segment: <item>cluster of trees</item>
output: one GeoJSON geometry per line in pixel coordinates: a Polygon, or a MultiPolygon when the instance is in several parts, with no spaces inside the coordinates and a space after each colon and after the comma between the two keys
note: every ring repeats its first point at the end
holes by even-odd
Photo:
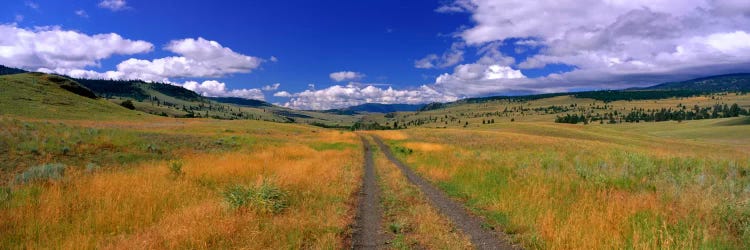
{"type": "Polygon", "coordinates": [[[581,123],[588,124],[588,123],[591,118],[583,114],[580,115],[576,114],[570,115],[572,114],[567,114],[564,116],[557,116],[555,120],[556,123],[567,123],[574,124],[581,123]]]}
{"type": "Polygon", "coordinates": [[[546,107],[540,107],[532,109],[534,111],[539,112],[543,112],[546,114],[551,114],[562,113],[567,112],[574,108],[573,104],[570,106],[561,106],[553,105],[546,107]]]}
{"type": "Polygon", "coordinates": [[[376,122],[368,122],[358,121],[353,124],[349,129],[353,131],[358,130],[387,130],[394,129],[391,127],[382,125],[376,122]]]}
{"type": "Polygon", "coordinates": [[[659,110],[651,110],[647,111],[642,109],[632,111],[623,117],[624,122],[636,122],[644,121],[649,122],[668,121],[673,120],[678,121],[689,120],[712,119],[719,118],[736,117],[742,115],[748,115],[750,110],[743,109],[737,104],[735,103],[730,106],[717,104],[712,107],[704,107],[694,106],[692,110],[689,110],[685,108],[677,110],[667,109],[663,108],[659,110]]]}
{"type": "Polygon", "coordinates": [[[645,109],[641,108],[631,110],[628,114],[616,111],[608,113],[592,115],[590,114],[567,114],[564,116],[557,116],[554,122],[561,123],[569,123],[573,124],[582,123],[587,124],[590,122],[598,121],[601,123],[620,123],[624,122],[637,123],[642,121],[647,122],[674,121],[709,119],[735,117],[742,115],[746,116],[750,114],[750,109],[744,109],[735,103],[731,105],[723,104],[717,104],[710,107],[700,107],[696,104],[691,110],[680,104],[677,109],[668,108],[654,109],[645,109]]]}

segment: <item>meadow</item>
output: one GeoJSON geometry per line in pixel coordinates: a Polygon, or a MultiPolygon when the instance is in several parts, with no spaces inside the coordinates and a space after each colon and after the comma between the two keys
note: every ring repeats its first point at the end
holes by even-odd
{"type": "MultiPolygon", "coordinates": [[[[750,116],[737,117],[655,122],[593,122],[581,124],[555,123],[556,117],[568,114],[602,114],[639,109],[683,109],[736,103],[745,111],[750,105],[748,93],[720,93],[654,100],[622,100],[606,102],[563,94],[541,99],[507,99],[449,104],[442,108],[427,111],[345,115],[334,112],[292,111],[286,108],[242,107],[206,99],[184,100],[157,91],[163,87],[175,92],[174,86],[137,84],[145,92],[143,100],[133,100],[135,111],[120,105],[128,97],[114,96],[101,97],[71,79],[36,73],[0,76],[0,213],[0,249],[177,249],[335,249],[350,248],[362,201],[365,152],[359,136],[383,138],[404,163],[446,193],[482,218],[482,231],[500,230],[510,237],[512,245],[533,249],[742,249],[750,244],[750,116]],[[358,128],[390,129],[378,131],[349,131],[358,128]],[[189,114],[202,114],[200,118],[184,118],[189,114]]],[[[433,193],[412,182],[378,147],[371,147],[382,213],[379,230],[388,235],[388,249],[470,249],[476,237],[457,228],[457,220],[435,205],[433,193]]]]}
{"type": "Polygon", "coordinates": [[[291,124],[279,124],[256,121],[227,121],[149,117],[143,120],[100,121],[74,120],[38,120],[7,116],[0,118],[0,142],[2,146],[2,193],[0,197],[0,249],[35,248],[92,249],[194,248],[203,249],[228,248],[276,249],[283,248],[303,248],[320,249],[343,248],[348,244],[349,226],[353,218],[354,194],[358,187],[361,174],[362,152],[355,134],[291,124]]]}
{"type": "Polygon", "coordinates": [[[663,122],[635,129],[633,125],[591,126],[533,122],[500,123],[481,129],[415,129],[379,132],[402,160],[453,197],[458,199],[527,248],[538,249],[630,249],[699,248],[740,249],[750,244],[750,156],[747,152],[748,141],[743,135],[730,144],[715,140],[709,135],[728,135],[735,129],[747,130],[747,126],[726,126],[744,118],[732,118],[707,121],[663,122]],[[691,134],[688,140],[682,136],[696,130],[707,131],[702,134],[691,134]]]}

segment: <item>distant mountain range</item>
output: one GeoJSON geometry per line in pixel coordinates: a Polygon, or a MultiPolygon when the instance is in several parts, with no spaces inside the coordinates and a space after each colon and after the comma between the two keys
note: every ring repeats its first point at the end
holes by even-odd
{"type": "Polygon", "coordinates": [[[234,104],[239,106],[252,107],[270,107],[275,106],[272,104],[264,101],[252,99],[248,99],[235,97],[208,97],[208,99],[216,101],[216,102],[234,104]]]}
{"type": "Polygon", "coordinates": [[[341,109],[334,109],[323,111],[324,112],[340,114],[353,114],[366,112],[373,113],[381,113],[404,112],[417,111],[426,105],[424,104],[391,104],[369,103],[359,105],[341,109]]]}

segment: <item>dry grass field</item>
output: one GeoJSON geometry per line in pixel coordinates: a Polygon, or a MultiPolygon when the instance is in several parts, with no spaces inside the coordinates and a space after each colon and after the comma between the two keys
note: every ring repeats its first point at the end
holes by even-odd
{"type": "Polygon", "coordinates": [[[750,143],[744,135],[738,135],[733,143],[722,143],[711,136],[750,130],[747,125],[726,126],[722,124],[745,118],[731,118],[706,121],[668,122],[635,125],[591,126],[533,122],[505,123],[482,129],[413,129],[378,133],[390,143],[397,155],[418,172],[510,234],[516,241],[529,248],[554,249],[610,249],[719,248],[740,249],[750,244],[750,157],[746,148],[750,143]],[[694,130],[702,130],[703,134],[684,136],[694,130]]]}
{"type": "Polygon", "coordinates": [[[358,187],[362,161],[361,147],[353,133],[318,129],[312,127],[252,121],[227,121],[153,118],[157,120],[100,122],[86,121],[36,121],[17,118],[2,118],[2,142],[8,147],[2,157],[3,162],[14,162],[4,166],[3,179],[5,183],[0,198],[0,249],[32,248],[94,249],[99,248],[132,249],[157,248],[244,248],[259,249],[300,248],[325,249],[344,247],[353,215],[353,194],[358,187]],[[51,166],[59,163],[65,166],[62,170],[51,166]]]}

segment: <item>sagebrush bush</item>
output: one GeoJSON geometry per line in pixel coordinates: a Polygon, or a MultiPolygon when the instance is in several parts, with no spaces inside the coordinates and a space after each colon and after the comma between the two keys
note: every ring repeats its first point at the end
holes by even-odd
{"type": "Polygon", "coordinates": [[[16,176],[16,182],[21,183],[25,183],[34,181],[53,180],[59,179],[63,177],[65,169],[65,165],[57,163],[48,164],[37,166],[32,167],[26,170],[22,173],[16,176]]]}
{"type": "Polygon", "coordinates": [[[182,169],[183,165],[183,163],[179,161],[174,161],[169,164],[170,175],[175,178],[176,178],[180,177],[184,175],[184,173],[182,169]]]}
{"type": "Polygon", "coordinates": [[[10,187],[0,187],[0,203],[1,203],[7,200],[10,200],[12,193],[10,187]]]}
{"type": "Polygon", "coordinates": [[[261,185],[257,187],[248,187],[241,185],[232,185],[226,188],[226,189],[223,193],[225,199],[233,208],[238,209],[247,207],[261,212],[277,214],[283,211],[288,206],[287,193],[273,183],[264,180],[261,185]]]}
{"type": "Polygon", "coordinates": [[[98,165],[93,163],[88,163],[86,166],[86,172],[89,173],[93,173],[98,171],[98,170],[102,168],[98,165]]]}

